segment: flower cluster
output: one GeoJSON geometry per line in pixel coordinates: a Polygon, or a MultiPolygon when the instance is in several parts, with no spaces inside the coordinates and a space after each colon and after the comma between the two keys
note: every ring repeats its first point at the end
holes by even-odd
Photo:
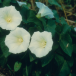
{"type": "MultiPolygon", "coordinates": [[[[36,16],[38,18],[44,17],[44,15],[47,19],[54,18],[54,14],[53,14],[52,10],[42,3],[40,2],[36,2],[36,4],[39,9],[39,10],[36,16]]],[[[19,5],[19,6],[26,5],[28,5],[24,2],[21,2],[17,1],[19,5]]]]}
{"type": "MultiPolygon", "coordinates": [[[[22,20],[22,16],[20,15],[19,11],[16,10],[14,6],[11,6],[13,5],[7,7],[1,8],[0,9],[0,26],[2,29],[11,30],[9,34],[7,35],[6,36],[5,41],[5,45],[9,48],[9,52],[16,54],[19,53],[24,52],[29,48],[31,52],[32,53],[36,55],[36,57],[42,57],[47,55],[52,49],[53,43],[52,36],[51,32],[43,31],[45,32],[38,32],[40,31],[34,32],[34,33],[31,38],[31,43],[30,40],[30,33],[23,28],[17,27],[18,26],[19,26],[22,20]]],[[[38,11],[37,18],[39,14],[41,16],[39,17],[48,16],[51,18],[52,18],[54,17],[52,12],[48,7],[43,4],[39,2],[36,2],[37,7],[39,8],[39,13],[38,11]]],[[[21,3],[17,1],[21,7],[22,4],[25,4],[23,3],[21,3]]]]}

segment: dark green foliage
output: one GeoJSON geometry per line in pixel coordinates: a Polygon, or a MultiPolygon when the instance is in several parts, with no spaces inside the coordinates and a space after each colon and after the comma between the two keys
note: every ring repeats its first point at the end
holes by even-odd
{"type": "Polygon", "coordinates": [[[0,4],[2,1],[0,0],[0,4]]]}
{"type": "Polygon", "coordinates": [[[69,4],[73,1],[71,0],[65,0],[63,1],[67,4],[69,4]]]}
{"type": "Polygon", "coordinates": [[[56,0],[48,0],[48,1],[51,5],[55,5],[59,7],[61,7],[61,4],[60,6],[56,0]]]}
{"type": "Polygon", "coordinates": [[[50,52],[52,53],[49,53],[45,58],[44,56],[41,60],[42,66],[43,67],[50,63],[51,61],[54,57],[54,53],[50,52]]]}
{"type": "Polygon", "coordinates": [[[4,67],[7,62],[7,58],[5,58],[3,54],[0,54],[0,66],[4,67]]]}
{"type": "MultiPolygon", "coordinates": [[[[38,12],[39,11],[33,10],[31,10],[31,4],[29,0],[22,0],[27,2],[27,5],[19,6],[16,0],[0,0],[0,8],[5,6],[9,6],[11,5],[15,6],[16,10],[19,11],[22,17],[22,21],[19,27],[21,27],[27,30],[30,34],[32,36],[34,32],[38,31],[43,32],[43,31],[47,31],[52,33],[53,44],[52,49],[47,55],[41,58],[36,57],[35,55],[31,53],[29,49],[26,51],[22,53],[18,54],[13,54],[9,52],[9,48],[5,45],[5,39],[7,34],[8,36],[9,32],[10,31],[4,30],[0,28],[0,66],[4,67],[5,68],[9,68],[10,71],[15,70],[12,72],[10,72],[15,74],[15,76],[76,76],[76,31],[75,33],[74,28],[69,26],[65,20],[65,17],[63,16],[60,17],[57,10],[53,7],[57,7],[61,9],[61,5],[59,1],[60,0],[48,0],[49,5],[48,3],[49,9],[51,6],[51,10],[52,10],[54,14],[54,18],[48,19],[44,17],[38,19],[36,16],[38,12]],[[73,72],[70,71],[72,70],[73,72]]],[[[65,4],[71,4],[71,1],[73,0],[63,0],[65,4]]],[[[39,0],[35,0],[37,1],[39,0]]]]}
{"type": "Polygon", "coordinates": [[[5,57],[6,59],[11,53],[9,51],[8,47],[5,45],[4,40],[1,42],[1,47],[3,54],[5,57]]]}
{"type": "Polygon", "coordinates": [[[66,59],[63,63],[63,64],[60,70],[59,76],[66,76],[70,73],[70,69],[66,61],[66,59]]]}
{"type": "Polygon", "coordinates": [[[3,2],[3,6],[7,6],[10,5],[11,0],[4,0],[3,2]]]}
{"type": "Polygon", "coordinates": [[[70,56],[72,55],[73,48],[72,44],[68,42],[65,40],[60,40],[60,42],[59,42],[61,47],[64,52],[70,56]]]}
{"type": "Polygon", "coordinates": [[[49,19],[46,25],[45,27],[44,25],[44,30],[52,33],[53,37],[55,35],[55,31],[56,25],[55,20],[49,19]]]}

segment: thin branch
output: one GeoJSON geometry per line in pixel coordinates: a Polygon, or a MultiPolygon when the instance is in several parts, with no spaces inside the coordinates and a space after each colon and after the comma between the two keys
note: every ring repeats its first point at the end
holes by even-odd
{"type": "MultiPolygon", "coordinates": [[[[66,20],[67,18],[66,11],[65,10],[62,3],[62,0],[60,0],[61,5],[65,15],[66,20]]],[[[67,22],[69,26],[69,22],[67,20],[67,22]]]]}

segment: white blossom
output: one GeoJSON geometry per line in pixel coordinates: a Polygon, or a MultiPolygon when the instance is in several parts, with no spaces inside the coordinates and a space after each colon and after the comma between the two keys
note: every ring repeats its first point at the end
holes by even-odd
{"type": "Polygon", "coordinates": [[[30,39],[30,35],[25,29],[17,27],[14,31],[11,31],[9,35],[6,36],[5,41],[5,45],[9,48],[9,52],[16,54],[17,53],[25,52],[27,49],[29,45],[30,39]]]}
{"type": "Polygon", "coordinates": [[[46,32],[48,31],[41,32],[37,31],[36,33],[35,31],[31,38],[31,42],[29,46],[29,48],[32,53],[36,55],[36,57],[40,57],[39,58],[47,55],[49,52],[50,51],[52,50],[53,43],[52,36],[51,32],[46,32]]]}
{"type": "Polygon", "coordinates": [[[18,2],[19,6],[26,5],[28,5],[24,2],[17,1],[17,4],[18,2]]]}
{"type": "Polygon", "coordinates": [[[20,15],[19,11],[16,10],[14,6],[10,5],[12,6],[6,6],[2,8],[0,8],[0,27],[3,29],[9,30],[13,30],[18,26],[19,26],[22,20],[22,16],[20,15]]]}
{"type": "Polygon", "coordinates": [[[54,16],[52,10],[42,3],[40,2],[36,2],[36,4],[39,9],[38,13],[37,13],[36,17],[41,18],[39,17],[47,16],[45,17],[49,19],[50,18],[54,18],[54,16]]]}

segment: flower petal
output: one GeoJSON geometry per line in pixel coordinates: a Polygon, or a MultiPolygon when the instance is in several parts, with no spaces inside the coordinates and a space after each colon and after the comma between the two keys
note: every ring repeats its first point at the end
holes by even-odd
{"type": "Polygon", "coordinates": [[[38,8],[40,9],[43,5],[41,2],[35,2],[38,8]]]}
{"type": "Polygon", "coordinates": [[[46,15],[45,18],[50,19],[50,18],[54,18],[54,15],[52,14],[48,14],[50,15],[46,15]]]}
{"type": "Polygon", "coordinates": [[[74,29],[76,32],[76,27],[74,29]]]}
{"type": "Polygon", "coordinates": [[[26,5],[28,5],[24,2],[17,1],[17,4],[18,2],[19,6],[26,5]]]}

